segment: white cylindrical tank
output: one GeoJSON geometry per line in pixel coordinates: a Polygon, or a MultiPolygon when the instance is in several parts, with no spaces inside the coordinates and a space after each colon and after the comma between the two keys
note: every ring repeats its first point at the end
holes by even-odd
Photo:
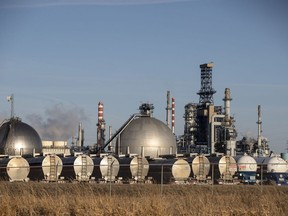
{"type": "Polygon", "coordinates": [[[206,180],[207,175],[209,174],[210,168],[210,163],[208,159],[208,158],[203,155],[198,155],[200,156],[195,157],[192,162],[192,169],[193,173],[197,180],[206,180]]]}
{"type": "Polygon", "coordinates": [[[85,181],[89,180],[91,175],[92,175],[94,167],[94,163],[92,159],[87,155],[79,155],[75,160],[73,165],[75,174],[76,175],[76,179],[80,181],[85,181]]]}
{"type": "Polygon", "coordinates": [[[130,169],[132,176],[135,180],[145,180],[145,178],[148,174],[149,168],[149,164],[146,158],[145,157],[137,156],[133,158],[130,163],[130,169]]]}
{"type": "Polygon", "coordinates": [[[257,165],[256,160],[252,157],[247,155],[243,155],[245,156],[240,157],[237,162],[238,167],[238,171],[241,172],[256,172],[257,170],[257,165]]]}
{"type": "Polygon", "coordinates": [[[63,164],[61,158],[54,154],[50,154],[52,155],[47,155],[42,162],[42,168],[44,175],[45,180],[50,181],[57,181],[61,173],[63,168],[63,164]]]}
{"type": "Polygon", "coordinates": [[[177,181],[187,181],[190,175],[191,171],[190,165],[189,164],[186,160],[182,159],[177,159],[172,166],[172,174],[176,182],[177,181]]]}
{"type": "Polygon", "coordinates": [[[6,168],[6,171],[10,181],[26,181],[29,179],[27,178],[30,171],[30,167],[28,161],[24,158],[20,156],[15,156],[17,157],[9,158],[8,161],[6,168]]]}
{"type": "Polygon", "coordinates": [[[221,177],[225,180],[231,180],[233,176],[237,171],[237,164],[235,159],[231,156],[224,156],[220,159],[219,164],[219,170],[221,177]]]}
{"type": "Polygon", "coordinates": [[[114,156],[110,155],[106,156],[104,156],[100,163],[100,169],[102,176],[105,180],[106,181],[115,181],[120,169],[119,162],[114,156]]]}
{"type": "Polygon", "coordinates": [[[288,164],[285,160],[280,157],[274,156],[276,157],[272,157],[268,162],[267,168],[267,172],[276,173],[287,173],[288,171],[288,164]]]}

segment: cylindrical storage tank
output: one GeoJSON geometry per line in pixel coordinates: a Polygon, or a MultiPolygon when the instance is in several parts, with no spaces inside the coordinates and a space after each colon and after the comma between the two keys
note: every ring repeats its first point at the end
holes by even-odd
{"type": "Polygon", "coordinates": [[[221,177],[224,181],[229,181],[233,179],[233,177],[237,171],[237,164],[235,159],[231,156],[222,156],[219,162],[219,170],[221,177]]]}
{"type": "Polygon", "coordinates": [[[145,181],[149,171],[149,164],[147,159],[141,156],[136,156],[132,157],[120,157],[119,160],[120,166],[119,177],[122,177],[124,181],[128,181],[132,180],[137,182],[141,182],[145,181]]]}
{"type": "Polygon", "coordinates": [[[141,118],[134,119],[124,130],[120,135],[120,138],[118,138],[116,148],[116,153],[123,154],[129,149],[131,154],[135,154],[144,156],[148,156],[152,158],[157,158],[161,155],[165,155],[176,154],[176,139],[169,127],[159,120],[152,117],[139,117],[141,118]]]}
{"type": "Polygon", "coordinates": [[[195,157],[192,162],[192,170],[195,177],[198,181],[205,181],[207,178],[208,173],[209,175],[210,167],[210,163],[207,157],[203,155],[198,155],[200,156],[195,157]]]}
{"type": "Polygon", "coordinates": [[[144,181],[147,176],[149,169],[149,164],[146,158],[145,157],[137,156],[133,158],[130,163],[130,170],[133,178],[138,181],[144,181]]]}
{"type": "Polygon", "coordinates": [[[281,158],[288,162],[288,152],[284,153],[281,153],[281,158]]]}
{"type": "Polygon", "coordinates": [[[238,170],[240,172],[256,172],[257,168],[257,164],[255,159],[252,157],[247,155],[243,155],[245,156],[240,157],[237,162],[238,170]]]}
{"type": "Polygon", "coordinates": [[[1,125],[0,130],[0,154],[4,155],[15,156],[20,155],[24,156],[27,155],[31,156],[35,153],[42,153],[42,142],[39,135],[34,128],[27,124],[22,122],[20,118],[13,118],[1,125]]]}
{"type": "Polygon", "coordinates": [[[74,166],[74,170],[76,177],[77,180],[80,181],[88,181],[90,178],[93,172],[94,167],[94,163],[92,159],[87,155],[79,155],[75,160],[73,166],[74,166]]]}
{"type": "Polygon", "coordinates": [[[56,181],[58,180],[63,168],[63,164],[61,158],[54,154],[50,155],[47,155],[42,162],[42,168],[44,175],[45,180],[50,181],[56,181]]]}
{"type": "Polygon", "coordinates": [[[268,162],[267,168],[267,172],[276,173],[287,173],[288,171],[288,166],[287,162],[283,159],[279,157],[275,156],[276,157],[272,157],[268,162]]]}
{"type": "Polygon", "coordinates": [[[116,180],[116,176],[118,175],[119,171],[119,162],[114,156],[110,155],[106,156],[104,156],[100,163],[100,169],[102,176],[102,177],[105,181],[112,182],[116,180]]]}
{"type": "Polygon", "coordinates": [[[189,164],[186,160],[182,159],[179,159],[175,161],[172,167],[172,174],[176,182],[183,182],[188,181],[188,179],[191,173],[191,169],[189,164]]]}
{"type": "Polygon", "coordinates": [[[256,178],[257,164],[256,160],[252,157],[247,155],[243,155],[245,156],[240,157],[237,162],[238,170],[238,177],[242,183],[249,184],[255,184],[256,182],[256,178]]]}
{"type": "Polygon", "coordinates": [[[28,181],[28,178],[27,178],[30,171],[30,167],[29,164],[26,159],[20,156],[16,156],[16,157],[9,158],[5,158],[1,160],[0,161],[0,178],[8,180],[12,182],[15,181],[28,181]]]}

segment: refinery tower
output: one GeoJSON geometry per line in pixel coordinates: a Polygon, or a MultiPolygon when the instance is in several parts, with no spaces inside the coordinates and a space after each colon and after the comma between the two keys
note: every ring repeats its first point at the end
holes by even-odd
{"type": "Polygon", "coordinates": [[[234,124],[234,120],[230,113],[230,103],[232,99],[230,95],[230,89],[226,87],[224,94],[224,108],[222,111],[222,106],[215,106],[213,96],[217,92],[213,89],[212,82],[212,75],[213,63],[200,64],[201,76],[201,87],[198,93],[199,97],[199,103],[189,103],[185,105],[185,109],[184,118],[185,122],[184,129],[184,134],[178,141],[178,151],[185,151],[191,153],[198,153],[211,154],[222,153],[233,156],[236,154],[236,137],[237,135],[234,124]]]}

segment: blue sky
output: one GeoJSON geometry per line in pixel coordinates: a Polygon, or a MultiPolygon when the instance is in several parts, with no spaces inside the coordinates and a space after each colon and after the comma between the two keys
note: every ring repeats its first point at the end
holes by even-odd
{"type": "Polygon", "coordinates": [[[54,136],[56,140],[76,135],[78,122],[82,122],[85,132],[85,145],[91,145],[96,139],[97,105],[100,100],[104,103],[104,116],[107,126],[111,125],[115,131],[134,113],[138,112],[138,108],[141,102],[149,102],[155,104],[154,117],[165,122],[166,91],[170,90],[176,101],[176,135],[184,134],[184,105],[190,102],[198,102],[199,98],[196,93],[200,88],[200,64],[213,61],[213,87],[217,92],[214,96],[215,105],[223,105],[224,89],[229,86],[232,95],[231,112],[235,117],[239,140],[245,135],[257,137],[257,106],[262,105],[263,136],[268,137],[271,149],[277,152],[283,152],[287,149],[288,131],[288,83],[287,63],[288,59],[288,3],[284,0],[143,0],[136,1],[130,0],[62,0],[58,1],[14,0],[0,0],[0,119],[9,118],[10,106],[5,97],[13,93],[15,97],[15,114],[36,128],[44,138],[54,136]]]}

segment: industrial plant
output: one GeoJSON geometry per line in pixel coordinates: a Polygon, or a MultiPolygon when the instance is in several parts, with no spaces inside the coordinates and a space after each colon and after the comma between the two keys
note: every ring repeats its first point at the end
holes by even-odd
{"type": "Polygon", "coordinates": [[[258,106],[258,117],[257,121],[258,133],[257,140],[245,138],[237,141],[237,131],[235,125],[236,120],[231,114],[233,93],[227,87],[223,92],[223,106],[214,104],[213,96],[216,92],[212,86],[213,62],[200,64],[200,74],[201,82],[200,89],[197,93],[199,97],[199,103],[187,103],[184,107],[184,119],[183,134],[175,135],[175,98],[167,90],[166,123],[153,117],[154,104],[144,103],[139,106],[139,112],[132,115],[113,134],[111,125],[106,136],[106,123],[104,119],[104,106],[103,102],[98,102],[98,121],[96,125],[97,137],[96,142],[89,146],[84,146],[84,130],[81,123],[79,124],[77,138],[73,139],[70,146],[66,141],[42,140],[36,130],[14,115],[13,95],[9,96],[8,100],[11,104],[11,117],[0,124],[0,180],[19,181],[62,182],[76,182],[133,184],[140,183],[195,184],[269,184],[288,185],[288,153],[284,153],[280,156],[271,154],[267,139],[262,136],[261,105],[258,106]]]}

